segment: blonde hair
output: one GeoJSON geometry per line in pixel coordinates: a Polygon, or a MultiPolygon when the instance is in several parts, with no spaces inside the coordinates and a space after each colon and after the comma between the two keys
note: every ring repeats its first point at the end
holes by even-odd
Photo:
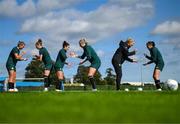
{"type": "Polygon", "coordinates": [[[133,42],[135,41],[131,38],[128,38],[126,41],[128,44],[133,42]]]}
{"type": "Polygon", "coordinates": [[[84,39],[80,39],[79,44],[83,44],[87,45],[87,43],[86,39],[82,38],[84,39]]]}

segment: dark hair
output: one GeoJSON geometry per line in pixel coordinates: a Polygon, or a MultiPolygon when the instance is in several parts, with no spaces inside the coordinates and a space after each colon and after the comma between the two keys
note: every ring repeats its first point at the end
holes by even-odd
{"type": "Polygon", "coordinates": [[[36,42],[36,45],[41,45],[42,46],[43,41],[41,39],[37,39],[39,40],[36,42]]]}
{"type": "Polygon", "coordinates": [[[69,47],[69,43],[66,41],[64,41],[63,44],[63,48],[67,47],[68,45],[69,47]]]}
{"type": "Polygon", "coordinates": [[[17,45],[18,47],[22,45],[25,45],[24,41],[19,41],[17,45]]]}
{"type": "Polygon", "coordinates": [[[155,42],[153,41],[149,41],[145,44],[148,45],[153,45],[151,46],[155,47],[155,42]]]}

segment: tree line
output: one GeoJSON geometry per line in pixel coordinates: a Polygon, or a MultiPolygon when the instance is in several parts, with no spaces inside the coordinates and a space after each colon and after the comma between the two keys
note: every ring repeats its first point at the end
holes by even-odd
{"type": "MultiPolygon", "coordinates": [[[[27,66],[25,69],[26,70],[25,73],[25,78],[43,78],[43,74],[44,66],[43,62],[32,60],[27,66]]],[[[97,72],[94,77],[94,78],[97,83],[97,85],[114,85],[115,83],[115,75],[112,68],[107,68],[106,71],[106,75],[103,79],[101,74],[98,70],[97,72]]],[[[74,82],[77,83],[84,83],[86,85],[90,84],[90,83],[88,79],[87,72],[88,74],[88,67],[87,67],[83,65],[79,65],[77,71],[78,72],[74,75],[73,79],[74,77],[74,82]]],[[[55,68],[52,68],[50,76],[50,81],[51,79],[52,84],[54,84],[59,81],[58,80],[54,69],[55,68]]]]}

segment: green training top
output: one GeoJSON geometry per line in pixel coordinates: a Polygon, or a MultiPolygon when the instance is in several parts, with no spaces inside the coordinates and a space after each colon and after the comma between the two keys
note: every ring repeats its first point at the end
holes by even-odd
{"type": "Polygon", "coordinates": [[[43,61],[45,65],[53,63],[52,62],[52,60],[46,48],[44,47],[42,47],[39,51],[39,55],[40,55],[44,56],[42,57],[42,61],[43,61]]]}
{"type": "Polygon", "coordinates": [[[156,64],[164,64],[164,62],[161,54],[159,50],[155,47],[154,46],[151,50],[150,48],[150,53],[151,57],[146,57],[156,64]]]}
{"type": "Polygon", "coordinates": [[[84,51],[83,55],[79,58],[84,59],[86,57],[87,57],[87,61],[88,59],[91,64],[94,63],[100,63],[100,60],[95,51],[91,46],[87,45],[83,48],[84,50],[84,51]]]}
{"type": "Polygon", "coordinates": [[[62,68],[63,68],[64,64],[66,64],[66,62],[65,62],[67,58],[66,52],[68,52],[64,49],[61,49],[58,54],[55,65],[55,67],[62,68]]]}
{"type": "Polygon", "coordinates": [[[19,60],[15,58],[15,54],[16,52],[19,56],[20,52],[21,51],[17,48],[19,47],[14,47],[11,51],[9,55],[8,59],[6,63],[7,66],[11,65],[16,66],[17,62],[18,60],[19,62],[19,60]]]}

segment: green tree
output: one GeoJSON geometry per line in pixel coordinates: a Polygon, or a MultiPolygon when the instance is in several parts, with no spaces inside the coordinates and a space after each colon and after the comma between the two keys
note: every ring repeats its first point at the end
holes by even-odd
{"type": "Polygon", "coordinates": [[[32,60],[25,69],[26,70],[25,74],[25,78],[43,78],[44,64],[42,62],[38,61],[36,61],[32,60]]]}
{"type": "MultiPolygon", "coordinates": [[[[32,60],[25,69],[26,70],[25,74],[25,78],[43,78],[44,76],[43,77],[44,70],[44,66],[43,62],[32,60]]],[[[58,81],[55,70],[53,67],[51,70],[50,76],[50,80],[51,84],[54,84],[58,82],[58,81]]]]}
{"type": "Polygon", "coordinates": [[[107,83],[109,85],[114,85],[115,83],[116,76],[113,74],[113,69],[111,68],[107,68],[106,71],[106,77],[104,79],[107,83]]]}
{"type": "MultiPolygon", "coordinates": [[[[80,65],[77,70],[77,73],[74,77],[75,82],[87,84],[90,84],[88,77],[88,72],[89,68],[84,66],[85,65],[80,65]]],[[[97,71],[94,77],[94,78],[96,82],[96,84],[101,85],[103,83],[100,72],[98,71],[97,71]]]]}

